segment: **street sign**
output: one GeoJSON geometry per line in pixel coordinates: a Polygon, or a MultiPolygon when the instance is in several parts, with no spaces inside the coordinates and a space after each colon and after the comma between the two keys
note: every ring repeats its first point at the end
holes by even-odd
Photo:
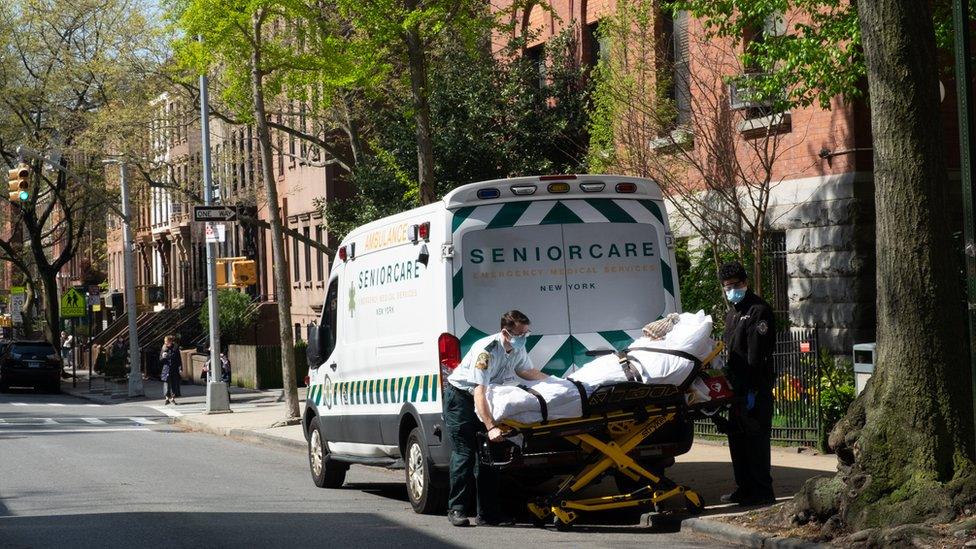
{"type": "Polygon", "coordinates": [[[86,316],[86,300],[83,294],[78,291],[74,288],[69,288],[62,296],[60,302],[60,313],[62,318],[80,318],[86,316]]]}
{"type": "Polygon", "coordinates": [[[20,324],[23,322],[21,311],[26,300],[26,294],[25,287],[11,287],[9,304],[12,321],[15,324],[20,324]]]}
{"type": "Polygon", "coordinates": [[[89,293],[87,296],[87,305],[90,306],[94,306],[100,303],[100,296],[99,294],[95,294],[89,293]]]}
{"type": "Polygon", "coordinates": [[[193,208],[193,220],[199,222],[217,221],[228,222],[237,221],[237,213],[236,208],[227,206],[205,206],[195,205],[193,208]]]}
{"type": "Polygon", "coordinates": [[[226,226],[222,224],[208,222],[205,226],[205,243],[221,243],[225,242],[226,234],[226,226]]]}

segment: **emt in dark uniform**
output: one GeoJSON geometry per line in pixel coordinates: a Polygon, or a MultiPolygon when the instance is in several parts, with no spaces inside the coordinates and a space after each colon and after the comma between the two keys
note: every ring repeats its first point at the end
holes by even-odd
{"type": "Polygon", "coordinates": [[[731,407],[729,414],[728,439],[734,474],[737,487],[735,491],[722,497],[722,502],[743,505],[769,504],[775,501],[770,470],[770,439],[773,404],[772,388],[774,383],[773,354],[775,343],[775,320],[771,307],[748,288],[746,271],[739,262],[723,264],[719,270],[719,279],[731,307],[726,317],[723,339],[728,354],[727,369],[735,394],[746,398],[731,407]]]}
{"type": "Polygon", "coordinates": [[[478,525],[510,525],[515,523],[509,518],[501,515],[497,499],[497,475],[490,467],[481,465],[478,461],[476,433],[487,432],[490,441],[503,440],[503,430],[493,422],[486,396],[486,388],[491,385],[516,385],[520,378],[530,380],[544,379],[549,376],[534,369],[525,347],[530,321],[523,313],[513,310],[502,315],[500,332],[477,341],[448,379],[445,395],[445,423],[453,445],[450,467],[449,520],[454,526],[470,526],[468,509],[477,496],[478,525]]]}

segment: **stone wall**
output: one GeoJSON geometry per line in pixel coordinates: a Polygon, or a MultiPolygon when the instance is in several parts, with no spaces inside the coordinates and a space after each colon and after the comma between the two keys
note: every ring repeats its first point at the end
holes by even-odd
{"type": "Polygon", "coordinates": [[[836,354],[849,354],[853,344],[874,341],[876,320],[875,291],[874,185],[871,174],[849,173],[840,175],[784,182],[772,192],[769,211],[770,229],[785,231],[789,283],[790,323],[794,327],[818,328],[821,346],[836,354]]]}

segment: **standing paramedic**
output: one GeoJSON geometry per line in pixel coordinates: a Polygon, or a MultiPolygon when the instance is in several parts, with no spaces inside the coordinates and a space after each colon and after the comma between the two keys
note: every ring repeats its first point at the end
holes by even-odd
{"type": "Polygon", "coordinates": [[[722,497],[722,502],[743,505],[769,504],[775,501],[770,470],[770,440],[773,405],[772,387],[774,382],[773,355],[775,344],[775,319],[770,305],[748,288],[747,272],[739,262],[731,262],[721,266],[718,274],[724,292],[731,306],[725,320],[723,339],[728,354],[727,369],[736,396],[745,397],[733,404],[729,414],[728,439],[736,487],[735,491],[722,497]]]}
{"type": "Polygon", "coordinates": [[[470,504],[476,499],[479,525],[510,525],[514,522],[501,514],[498,501],[497,473],[490,467],[479,463],[476,434],[485,431],[491,441],[503,440],[503,430],[493,422],[486,396],[487,387],[493,385],[516,385],[520,379],[533,380],[546,379],[547,375],[535,370],[526,350],[526,339],[529,333],[530,320],[522,313],[513,309],[501,317],[500,332],[475,342],[455,371],[449,377],[445,393],[445,423],[453,445],[450,467],[450,483],[448,519],[455,526],[469,526],[470,504]]]}

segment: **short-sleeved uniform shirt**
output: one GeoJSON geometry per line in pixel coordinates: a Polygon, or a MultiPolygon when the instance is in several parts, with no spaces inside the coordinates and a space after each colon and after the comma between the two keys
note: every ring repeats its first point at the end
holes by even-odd
{"type": "Polygon", "coordinates": [[[502,340],[502,335],[498,333],[479,340],[473,345],[459,365],[449,377],[448,381],[452,386],[473,394],[475,388],[479,385],[514,385],[518,383],[520,378],[515,373],[532,370],[533,365],[525,348],[517,349],[513,348],[511,352],[506,352],[502,340]]]}

